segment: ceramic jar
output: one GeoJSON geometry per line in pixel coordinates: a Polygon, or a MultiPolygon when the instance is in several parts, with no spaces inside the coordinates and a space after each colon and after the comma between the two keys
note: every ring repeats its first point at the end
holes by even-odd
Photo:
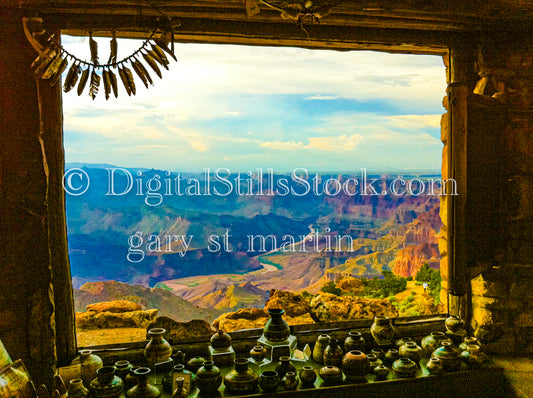
{"type": "Polygon", "coordinates": [[[376,380],[385,380],[387,377],[389,373],[389,368],[386,366],[382,364],[377,366],[373,369],[373,373],[375,374],[376,378],[376,380]]]}
{"type": "Polygon", "coordinates": [[[285,390],[295,390],[297,387],[299,383],[297,376],[295,371],[291,371],[286,373],[284,377],[282,378],[281,383],[283,386],[285,390]]]}
{"type": "Polygon", "coordinates": [[[335,366],[323,366],[319,371],[319,375],[325,384],[330,384],[328,385],[337,384],[341,382],[342,382],[342,374],[341,369],[335,366]]]}
{"type": "Polygon", "coordinates": [[[112,366],[106,366],[98,369],[97,372],[97,377],[90,382],[90,393],[93,398],[118,398],[124,390],[124,385],[122,379],[115,375],[115,368],[112,366]]]}
{"type": "Polygon", "coordinates": [[[370,354],[372,354],[376,355],[376,357],[382,360],[384,359],[385,353],[381,348],[373,348],[370,352],[370,354]]]}
{"type": "Polygon", "coordinates": [[[422,357],[423,352],[421,347],[417,345],[414,341],[410,341],[412,342],[407,342],[398,349],[399,354],[400,358],[402,357],[406,357],[411,359],[416,363],[418,363],[422,357]]]}
{"type": "Polygon", "coordinates": [[[409,358],[401,357],[393,363],[392,368],[396,375],[401,378],[406,378],[415,377],[416,373],[418,369],[418,365],[413,361],[409,358]]]}
{"type": "Polygon", "coordinates": [[[344,354],[342,349],[339,345],[337,339],[331,339],[328,345],[324,351],[323,357],[323,361],[324,365],[329,366],[335,366],[340,368],[344,354]]]}
{"type": "Polygon", "coordinates": [[[342,370],[345,376],[350,380],[362,378],[369,372],[370,368],[370,363],[367,357],[367,355],[360,351],[352,350],[344,355],[342,359],[342,370]]]}
{"type": "Polygon", "coordinates": [[[200,367],[196,373],[196,383],[199,390],[203,393],[213,393],[217,391],[220,386],[222,382],[222,377],[220,369],[214,365],[213,361],[205,361],[202,367],[200,367]]]}
{"type": "Polygon", "coordinates": [[[393,347],[386,352],[384,357],[383,359],[383,363],[388,366],[391,366],[393,362],[399,359],[399,351],[393,347]]]}
{"type": "Polygon", "coordinates": [[[464,321],[459,317],[454,315],[450,315],[445,321],[445,326],[447,331],[453,334],[455,334],[464,328],[464,321]]]}
{"type": "Polygon", "coordinates": [[[321,334],[323,335],[319,335],[315,344],[312,355],[314,361],[323,364],[323,359],[324,351],[328,345],[329,344],[330,336],[325,334],[321,334]]]}
{"type": "Polygon", "coordinates": [[[459,369],[461,364],[461,360],[458,352],[454,349],[452,341],[446,340],[442,340],[442,346],[436,349],[431,355],[440,359],[442,366],[443,370],[447,372],[450,371],[455,371],[459,369]]]}
{"type": "Polygon", "coordinates": [[[256,391],[258,384],[258,375],[253,370],[248,367],[248,358],[236,358],[234,361],[234,369],[224,376],[224,383],[225,389],[233,393],[244,393],[256,391]]]}
{"type": "Polygon", "coordinates": [[[459,351],[462,352],[467,350],[467,346],[470,345],[474,345],[481,346],[477,338],[468,336],[466,336],[463,341],[459,346],[459,351]]]}
{"type": "Polygon", "coordinates": [[[286,373],[290,371],[294,372],[297,370],[296,369],[292,363],[290,357],[288,356],[281,356],[277,365],[276,366],[275,370],[278,374],[279,378],[282,379],[285,375],[286,373]]]}
{"type": "Polygon", "coordinates": [[[281,381],[280,377],[276,371],[265,371],[260,374],[259,379],[259,385],[265,393],[272,393],[276,391],[281,381]]]}
{"type": "Polygon", "coordinates": [[[115,374],[118,376],[125,382],[127,376],[132,366],[127,360],[118,360],[120,361],[116,361],[114,365],[115,369],[115,374]]]}
{"type": "Polygon", "coordinates": [[[126,392],[126,398],[157,398],[161,396],[160,390],[149,382],[148,377],[151,373],[151,369],[144,367],[137,367],[133,372],[138,380],[138,384],[133,387],[126,392]]]}
{"type": "Polygon", "coordinates": [[[442,364],[439,358],[434,357],[430,357],[426,365],[429,374],[433,375],[437,375],[443,373],[442,364]]]}
{"type": "Polygon", "coordinates": [[[250,351],[250,357],[256,362],[262,362],[265,358],[267,355],[267,351],[265,347],[258,345],[259,346],[254,346],[250,351]]]}
{"type": "Polygon", "coordinates": [[[162,379],[162,385],[164,390],[168,392],[172,392],[174,373],[181,373],[190,375],[190,388],[192,392],[195,386],[195,378],[196,380],[195,374],[188,370],[186,370],[184,364],[178,364],[174,365],[172,371],[165,375],[162,379]]]}
{"type": "Polygon", "coordinates": [[[187,369],[194,373],[195,373],[199,370],[198,369],[202,367],[205,360],[203,357],[198,356],[191,358],[187,363],[187,369]]]}
{"type": "Polygon", "coordinates": [[[92,350],[81,350],[79,356],[74,359],[71,363],[71,365],[80,365],[81,378],[85,386],[89,386],[91,381],[97,376],[97,370],[103,366],[103,362],[99,356],[92,354],[92,350]]]}
{"type": "Polygon", "coordinates": [[[188,392],[186,388],[184,388],[185,380],[183,377],[178,377],[176,380],[176,388],[172,393],[172,398],[186,398],[188,394],[188,392]]]}
{"type": "Polygon", "coordinates": [[[317,378],[317,376],[316,372],[313,367],[309,366],[303,366],[299,374],[300,379],[302,383],[302,384],[305,388],[314,387],[314,384],[317,378]]]}
{"type": "Polygon", "coordinates": [[[268,312],[271,318],[267,322],[264,327],[263,334],[269,341],[274,342],[282,342],[287,340],[290,335],[290,329],[288,324],[282,317],[284,313],[284,309],[269,309],[268,312]]]}
{"type": "Polygon", "coordinates": [[[135,375],[134,371],[140,367],[138,366],[133,366],[129,369],[129,373],[126,376],[124,380],[125,391],[127,391],[133,387],[138,384],[138,380],[136,375],[135,375]]]}
{"type": "Polygon", "coordinates": [[[445,333],[436,331],[430,333],[430,335],[424,337],[421,341],[421,345],[423,352],[423,356],[430,357],[432,352],[438,348],[441,344],[442,340],[445,339],[445,333]]]}
{"type": "Polygon", "coordinates": [[[67,393],[69,398],[85,398],[89,396],[89,391],[83,384],[83,380],[81,379],[72,379],[71,381],[70,379],[69,387],[67,393]]]}
{"type": "Polygon", "coordinates": [[[395,332],[389,317],[387,316],[376,316],[370,330],[372,336],[376,343],[381,346],[384,345],[392,345],[395,333],[395,332]]]}
{"type": "Polygon", "coordinates": [[[162,328],[153,328],[148,331],[149,341],[144,350],[144,355],[146,360],[147,366],[153,370],[154,364],[166,361],[171,357],[172,353],[172,349],[170,345],[163,337],[166,332],[166,330],[162,328]]]}
{"type": "Polygon", "coordinates": [[[375,354],[368,354],[367,357],[369,362],[370,372],[372,373],[374,368],[378,366],[383,364],[383,361],[378,358],[377,358],[375,354]]]}
{"type": "Polygon", "coordinates": [[[359,351],[363,351],[364,352],[366,347],[366,343],[360,332],[354,331],[350,331],[347,338],[345,339],[344,344],[344,348],[345,352],[353,351],[354,350],[359,351]]]}
{"type": "Polygon", "coordinates": [[[403,337],[395,341],[395,344],[394,344],[397,349],[403,345],[407,342],[414,341],[412,338],[408,337],[403,337]]]}
{"type": "Polygon", "coordinates": [[[231,340],[232,342],[230,335],[224,332],[224,331],[220,329],[211,337],[210,341],[211,347],[216,351],[227,351],[231,345],[231,340]]]}
{"type": "Polygon", "coordinates": [[[467,345],[467,349],[460,354],[461,358],[469,368],[474,368],[478,367],[485,362],[486,358],[485,354],[480,351],[480,346],[473,344],[471,345],[467,345]]]}

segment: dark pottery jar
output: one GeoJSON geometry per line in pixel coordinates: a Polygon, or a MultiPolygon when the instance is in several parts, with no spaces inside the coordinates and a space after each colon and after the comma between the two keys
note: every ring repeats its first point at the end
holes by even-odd
{"type": "Polygon", "coordinates": [[[220,369],[214,365],[213,361],[205,361],[202,367],[200,367],[196,373],[196,384],[201,393],[216,392],[220,386],[222,382],[222,377],[220,369]]]}
{"type": "Polygon", "coordinates": [[[401,357],[393,363],[392,368],[396,375],[401,378],[406,378],[415,377],[416,373],[418,369],[418,365],[413,361],[409,358],[401,357]]]}
{"type": "Polygon", "coordinates": [[[430,335],[424,337],[421,341],[421,347],[423,351],[423,355],[426,357],[430,357],[433,351],[439,347],[440,347],[441,343],[445,338],[445,334],[442,332],[435,331],[430,333],[430,335]]]}
{"type": "Polygon", "coordinates": [[[92,350],[81,350],[79,356],[74,359],[71,363],[71,365],[80,365],[81,378],[85,386],[89,386],[92,380],[97,377],[97,370],[103,366],[103,362],[101,358],[96,355],[92,354],[92,350]]]}
{"type": "Polygon", "coordinates": [[[132,366],[127,360],[118,360],[120,361],[116,361],[114,365],[115,369],[115,374],[118,376],[125,382],[127,376],[132,366]]]}
{"type": "Polygon", "coordinates": [[[464,328],[464,321],[459,317],[454,315],[450,315],[445,321],[445,326],[447,331],[453,334],[455,334],[460,331],[464,328]]]}
{"type": "Polygon", "coordinates": [[[185,381],[186,380],[182,377],[178,377],[176,380],[176,388],[172,393],[172,398],[185,398],[188,396],[188,392],[186,388],[184,387],[185,381]]]}
{"type": "Polygon", "coordinates": [[[303,386],[307,388],[312,387],[314,387],[314,384],[317,378],[317,376],[316,372],[314,368],[310,366],[303,366],[299,374],[299,376],[303,386]]]}
{"type": "Polygon", "coordinates": [[[353,351],[354,350],[359,351],[363,351],[364,352],[366,347],[366,343],[360,332],[354,331],[350,331],[347,338],[345,339],[344,344],[344,348],[345,352],[353,351]]]}
{"type": "Polygon", "coordinates": [[[184,364],[178,364],[174,365],[172,371],[165,375],[162,379],[162,383],[163,389],[167,392],[172,392],[174,373],[190,374],[190,391],[194,390],[195,386],[195,378],[196,380],[195,374],[185,368],[184,364]]]}
{"type": "Polygon", "coordinates": [[[393,362],[399,359],[399,351],[393,347],[386,352],[384,357],[383,359],[383,363],[388,366],[391,366],[393,362]]]}
{"type": "Polygon", "coordinates": [[[172,357],[174,364],[184,364],[185,366],[185,355],[180,349],[172,354],[172,357]]]}
{"type": "Polygon", "coordinates": [[[443,373],[442,364],[440,359],[435,357],[430,357],[426,365],[429,374],[433,375],[437,375],[443,373]]]}
{"type": "Polygon", "coordinates": [[[442,340],[442,346],[436,349],[431,355],[440,359],[442,366],[443,370],[447,372],[451,371],[455,371],[459,369],[461,365],[461,361],[460,357],[458,353],[454,348],[452,342],[448,340],[442,340]]]}
{"type": "Polygon", "coordinates": [[[259,379],[259,385],[265,393],[272,393],[276,391],[281,381],[280,377],[276,371],[265,371],[260,374],[259,379]]]}
{"type": "Polygon", "coordinates": [[[144,350],[144,355],[146,359],[147,366],[152,369],[156,363],[165,362],[171,357],[172,353],[172,349],[170,345],[163,337],[166,332],[166,330],[162,328],[153,328],[148,331],[148,335],[150,339],[144,350]]]}
{"type": "Polygon", "coordinates": [[[394,344],[397,349],[403,345],[407,342],[415,341],[412,338],[408,337],[403,337],[397,340],[396,340],[394,344]]]}
{"type": "Polygon", "coordinates": [[[202,367],[205,360],[203,357],[198,356],[191,358],[187,363],[187,369],[194,373],[195,373],[202,367]]]}
{"type": "Polygon", "coordinates": [[[369,362],[370,373],[372,373],[374,368],[378,366],[383,364],[383,361],[378,358],[377,358],[375,354],[369,354],[368,353],[367,358],[369,362]]]}
{"type": "Polygon", "coordinates": [[[83,380],[81,379],[72,379],[71,381],[70,379],[69,387],[67,392],[67,396],[71,398],[85,398],[89,396],[89,389],[86,388],[83,384],[83,380]]]}
{"type": "Polygon", "coordinates": [[[243,393],[252,392],[256,390],[258,386],[258,375],[253,370],[248,367],[248,358],[236,358],[234,361],[234,369],[229,372],[224,378],[224,385],[226,390],[235,393],[243,393]]]}
{"type": "Polygon", "coordinates": [[[323,361],[324,365],[329,366],[335,366],[340,368],[344,354],[342,349],[338,343],[338,339],[332,338],[324,351],[323,357],[323,361]]]}
{"type": "Polygon", "coordinates": [[[290,334],[290,328],[286,321],[282,317],[284,313],[284,309],[269,309],[268,312],[271,318],[267,322],[264,327],[263,334],[269,341],[274,342],[281,342],[286,341],[290,334]]]}
{"type": "Polygon", "coordinates": [[[102,397],[109,398],[118,398],[124,389],[124,385],[122,379],[115,375],[115,368],[112,366],[105,366],[98,369],[97,372],[97,377],[90,382],[90,387],[89,387],[92,398],[98,398],[102,397]]]}
{"type": "Polygon", "coordinates": [[[286,373],[290,371],[295,372],[296,370],[295,366],[293,365],[289,356],[281,356],[277,365],[276,366],[275,370],[280,378],[281,380],[285,375],[286,373]]]}
{"type": "Polygon", "coordinates": [[[296,390],[297,387],[299,383],[299,381],[297,377],[296,372],[292,371],[286,373],[284,377],[282,378],[281,383],[283,386],[285,390],[296,390]]]}
{"type": "Polygon", "coordinates": [[[395,332],[389,317],[387,316],[376,316],[372,325],[370,329],[371,334],[377,345],[391,345],[394,338],[395,332]]]}
{"type": "Polygon", "coordinates": [[[382,364],[377,366],[373,369],[373,373],[375,374],[376,378],[376,380],[385,380],[387,377],[389,373],[389,368],[386,366],[382,364]]]}
{"type": "Polygon", "coordinates": [[[212,348],[216,351],[227,351],[231,345],[231,340],[232,342],[230,335],[224,332],[223,330],[219,329],[210,339],[210,343],[212,348]]]}
{"type": "Polygon", "coordinates": [[[158,398],[161,394],[160,390],[149,382],[148,377],[151,373],[151,369],[146,367],[140,367],[132,371],[138,380],[138,384],[130,389],[126,393],[126,398],[158,398]]]}
{"type": "Polygon", "coordinates": [[[460,352],[463,352],[467,350],[467,346],[470,345],[476,345],[480,347],[481,347],[481,345],[478,340],[477,338],[469,336],[465,336],[463,341],[458,347],[460,352]]]}
{"type": "Polygon", "coordinates": [[[330,336],[325,334],[320,334],[322,335],[319,335],[315,344],[313,350],[312,356],[314,361],[323,364],[323,359],[324,351],[328,345],[330,340],[330,336]]]}
{"type": "Polygon", "coordinates": [[[384,359],[385,353],[381,348],[373,348],[370,352],[370,354],[372,354],[376,355],[376,357],[382,360],[384,359]]]}
{"type": "Polygon", "coordinates": [[[467,346],[467,349],[460,354],[460,357],[466,365],[470,368],[476,368],[483,364],[486,360],[486,357],[484,353],[480,351],[480,346],[473,344],[467,346]]]}
{"type": "Polygon", "coordinates": [[[136,372],[134,371],[140,367],[138,366],[132,366],[129,370],[128,374],[125,376],[124,383],[125,391],[127,391],[133,387],[138,384],[138,379],[134,372],[136,372]]]}
{"type": "Polygon", "coordinates": [[[342,382],[342,373],[341,369],[335,366],[323,366],[319,371],[319,375],[325,384],[330,385],[338,384],[342,382]]]}
{"type": "Polygon", "coordinates": [[[265,347],[258,345],[253,347],[250,351],[250,357],[256,362],[262,362],[265,358],[267,355],[267,351],[265,347]]]}
{"type": "Polygon", "coordinates": [[[361,351],[353,350],[344,355],[342,362],[342,370],[345,376],[350,380],[362,378],[369,372],[370,368],[370,363],[368,359],[366,354],[361,351]]]}
{"type": "Polygon", "coordinates": [[[418,363],[422,357],[423,352],[421,347],[417,345],[414,341],[410,342],[407,342],[398,349],[399,354],[400,358],[402,357],[406,357],[411,359],[416,363],[418,363]]]}

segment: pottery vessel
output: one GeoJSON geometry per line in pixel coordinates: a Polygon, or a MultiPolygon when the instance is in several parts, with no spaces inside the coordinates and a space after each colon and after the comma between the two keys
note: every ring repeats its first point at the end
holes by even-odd
{"type": "Polygon", "coordinates": [[[120,361],[116,361],[114,365],[115,369],[115,375],[119,376],[125,383],[125,381],[127,376],[132,366],[127,360],[118,360],[120,361]]]}
{"type": "Polygon", "coordinates": [[[203,357],[198,356],[191,358],[187,363],[187,369],[194,373],[195,373],[202,367],[205,360],[203,357]]]}
{"type": "Polygon", "coordinates": [[[402,357],[406,357],[411,359],[416,363],[418,363],[422,357],[423,353],[423,351],[421,347],[417,345],[414,341],[410,341],[412,342],[407,342],[398,349],[399,354],[400,358],[402,357]]]}
{"type": "Polygon", "coordinates": [[[442,346],[438,348],[432,353],[432,357],[436,357],[440,359],[442,366],[443,370],[447,372],[451,371],[455,371],[459,369],[461,365],[461,360],[458,352],[454,349],[452,341],[447,340],[442,340],[442,346]]]}
{"type": "Polygon", "coordinates": [[[199,390],[203,393],[213,393],[217,391],[220,386],[222,382],[222,377],[220,369],[214,365],[213,361],[205,361],[202,367],[200,367],[196,373],[196,383],[199,390]]]}
{"type": "Polygon", "coordinates": [[[79,356],[74,359],[71,363],[71,365],[81,365],[81,378],[83,381],[84,385],[88,387],[90,383],[93,379],[97,377],[97,370],[103,366],[103,362],[101,358],[96,355],[92,354],[92,350],[81,350],[79,356]]]}
{"type": "Polygon", "coordinates": [[[316,372],[314,368],[310,366],[303,366],[302,370],[300,371],[299,376],[303,386],[307,388],[312,387],[310,386],[314,387],[314,384],[317,378],[317,376],[316,372]]]}
{"type": "Polygon", "coordinates": [[[373,373],[375,374],[376,378],[376,380],[385,380],[387,377],[389,373],[389,368],[386,366],[382,364],[377,366],[373,369],[373,373]]]}
{"type": "Polygon", "coordinates": [[[138,384],[130,389],[126,393],[126,398],[157,398],[161,396],[160,390],[149,382],[148,377],[151,373],[151,369],[146,367],[139,367],[133,371],[138,380],[138,384]]]}
{"type": "Polygon", "coordinates": [[[372,336],[375,341],[377,345],[388,345],[392,344],[394,338],[395,332],[389,317],[387,316],[376,316],[370,330],[372,336]]]}
{"type": "Polygon", "coordinates": [[[324,365],[329,366],[335,366],[340,368],[344,354],[342,349],[338,343],[338,339],[331,339],[328,345],[324,351],[323,357],[323,361],[324,365]]]}
{"type": "Polygon", "coordinates": [[[297,377],[296,372],[292,371],[286,373],[284,377],[282,378],[281,383],[283,386],[285,390],[294,390],[298,387],[299,381],[297,377]]]}
{"type": "Polygon", "coordinates": [[[138,366],[133,366],[129,369],[129,373],[126,376],[124,380],[124,386],[125,391],[127,391],[133,387],[138,384],[138,379],[134,372],[136,372],[134,371],[140,367],[138,366]]]}
{"type": "Polygon", "coordinates": [[[118,398],[124,390],[124,385],[122,379],[115,375],[115,368],[112,366],[107,366],[97,369],[97,377],[91,381],[89,387],[91,396],[94,398],[118,398]]]}
{"type": "Polygon", "coordinates": [[[373,348],[370,352],[370,354],[372,354],[376,355],[376,357],[382,360],[384,359],[385,353],[381,348],[373,348]]]}
{"type": "Polygon", "coordinates": [[[445,321],[445,326],[447,331],[453,334],[455,334],[460,331],[464,328],[464,321],[459,317],[454,315],[450,315],[445,321]]]}
{"type": "Polygon", "coordinates": [[[370,363],[367,357],[367,355],[360,351],[352,350],[344,355],[342,362],[342,370],[345,376],[350,380],[355,379],[362,378],[369,372],[370,368],[370,363]]]}
{"type": "Polygon", "coordinates": [[[172,393],[172,398],[186,398],[188,394],[188,390],[184,387],[185,381],[186,380],[182,377],[178,377],[176,380],[176,388],[172,393]]]}
{"type": "Polygon", "coordinates": [[[440,347],[441,343],[445,338],[445,333],[436,331],[430,333],[430,335],[424,337],[421,341],[421,347],[423,351],[423,356],[430,357],[432,352],[439,347],[440,347]]]}
{"type": "Polygon", "coordinates": [[[433,375],[437,375],[443,373],[442,364],[439,358],[433,357],[431,357],[428,361],[426,365],[427,371],[428,369],[429,374],[433,375]]]}
{"type": "Polygon", "coordinates": [[[195,374],[185,368],[184,364],[178,364],[173,367],[172,371],[165,375],[162,379],[162,383],[163,389],[167,392],[172,392],[173,382],[175,372],[176,373],[189,374],[190,376],[190,391],[194,390],[195,386],[195,378],[196,380],[195,374]]]}
{"type": "Polygon", "coordinates": [[[321,364],[324,364],[323,359],[324,351],[329,344],[330,336],[325,334],[323,334],[318,336],[317,340],[313,349],[313,353],[312,354],[313,360],[321,364]]]}
{"type": "Polygon", "coordinates": [[[375,354],[368,354],[367,357],[369,362],[370,372],[371,373],[373,373],[373,369],[378,366],[383,364],[383,361],[378,358],[377,358],[375,354]]]}
{"type": "Polygon", "coordinates": [[[342,373],[341,369],[335,366],[323,366],[319,371],[319,375],[323,382],[327,384],[337,384],[341,382],[342,382],[342,373]]]}
{"type": "Polygon", "coordinates": [[[359,351],[363,351],[364,352],[366,347],[366,343],[360,332],[354,331],[350,331],[347,338],[345,339],[344,344],[344,348],[345,352],[353,351],[354,350],[359,351]]]}
{"type": "Polygon", "coordinates": [[[258,345],[259,346],[254,346],[250,351],[250,357],[256,362],[262,362],[265,358],[267,355],[267,351],[265,347],[258,345]]]}
{"type": "Polygon", "coordinates": [[[480,346],[473,344],[467,346],[467,349],[460,354],[460,357],[466,365],[470,368],[475,368],[480,366],[486,361],[486,357],[484,353],[480,351],[480,346]]]}
{"type": "Polygon", "coordinates": [[[388,366],[391,366],[393,362],[399,359],[399,353],[397,349],[393,348],[391,348],[386,352],[384,357],[383,359],[383,363],[388,366]]]}
{"type": "Polygon", "coordinates": [[[284,377],[287,372],[296,372],[296,369],[292,363],[290,357],[288,356],[281,356],[277,365],[276,366],[275,370],[280,378],[281,379],[284,377]]]}
{"type": "Polygon", "coordinates": [[[413,361],[409,358],[401,357],[393,363],[392,368],[396,375],[401,378],[406,378],[415,377],[416,373],[418,369],[418,365],[413,361]]]}
{"type": "Polygon", "coordinates": [[[281,342],[286,341],[290,334],[290,328],[286,321],[282,317],[284,313],[284,309],[269,309],[268,312],[271,318],[267,322],[264,327],[263,334],[269,341],[274,342],[281,342]]]}
{"type": "Polygon", "coordinates": [[[144,350],[144,354],[146,361],[147,366],[153,370],[154,364],[167,361],[172,355],[172,349],[170,345],[163,337],[166,332],[166,330],[162,328],[153,328],[148,331],[149,341],[144,350]]]}
{"type": "Polygon", "coordinates": [[[253,370],[248,367],[248,358],[236,358],[234,361],[234,369],[224,376],[224,385],[226,390],[235,393],[243,393],[252,392],[256,390],[258,386],[258,375],[253,370]]]}
{"type": "Polygon", "coordinates": [[[403,337],[401,338],[396,340],[394,344],[397,349],[399,349],[399,347],[403,345],[407,342],[414,341],[412,338],[408,337],[403,337]]]}
{"type": "Polygon", "coordinates": [[[458,347],[460,352],[466,351],[468,345],[476,345],[480,347],[481,347],[481,345],[478,340],[477,338],[469,336],[465,336],[463,341],[458,347]]]}
{"type": "Polygon", "coordinates": [[[259,385],[265,393],[272,393],[276,391],[281,381],[280,377],[276,371],[265,371],[260,374],[259,379],[259,385]]]}
{"type": "Polygon", "coordinates": [[[83,380],[81,379],[72,379],[69,384],[69,387],[67,393],[69,398],[84,398],[88,397],[90,393],[88,389],[83,385],[83,380]]]}
{"type": "Polygon", "coordinates": [[[215,351],[227,351],[231,345],[231,340],[232,342],[230,335],[224,332],[223,330],[219,329],[210,339],[210,343],[212,347],[215,351]]]}

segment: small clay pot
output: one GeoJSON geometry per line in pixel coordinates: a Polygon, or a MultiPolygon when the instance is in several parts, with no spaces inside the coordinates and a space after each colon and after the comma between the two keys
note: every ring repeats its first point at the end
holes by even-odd
{"type": "Polygon", "coordinates": [[[97,372],[97,377],[91,381],[89,388],[91,393],[91,396],[95,398],[103,397],[108,398],[118,398],[124,390],[124,386],[123,382],[121,378],[115,375],[115,368],[112,366],[105,366],[98,369],[97,372]]]}
{"type": "Polygon", "coordinates": [[[435,357],[431,357],[428,361],[426,365],[429,374],[433,375],[437,375],[443,373],[443,370],[442,365],[440,359],[435,357]]]}
{"type": "Polygon", "coordinates": [[[414,341],[410,341],[412,342],[407,342],[398,349],[400,358],[402,357],[406,357],[411,359],[416,363],[418,363],[422,357],[423,352],[421,347],[417,345],[414,341]]]}
{"type": "Polygon", "coordinates": [[[267,322],[264,327],[263,334],[269,341],[274,342],[282,342],[287,340],[290,335],[290,328],[286,321],[282,317],[284,313],[284,309],[268,309],[268,313],[271,318],[267,322]]]}
{"type": "Polygon", "coordinates": [[[118,376],[125,382],[126,378],[129,373],[130,370],[133,366],[126,360],[120,360],[115,362],[114,366],[116,370],[115,373],[118,376]]]}
{"type": "Polygon", "coordinates": [[[344,344],[344,348],[345,352],[354,351],[352,350],[360,351],[364,352],[366,347],[366,343],[360,332],[354,331],[350,331],[347,338],[345,339],[344,344]]]}
{"type": "Polygon", "coordinates": [[[391,366],[398,358],[399,360],[399,351],[393,347],[386,352],[384,357],[383,359],[383,363],[388,366],[391,366]]]}
{"type": "Polygon", "coordinates": [[[260,374],[259,379],[259,385],[265,393],[272,393],[276,391],[281,381],[280,377],[276,371],[265,371],[260,374]]]}
{"type": "Polygon", "coordinates": [[[385,353],[381,348],[373,348],[370,352],[370,354],[372,354],[376,355],[376,357],[382,360],[384,359],[385,353]]]}
{"type": "Polygon", "coordinates": [[[462,343],[459,346],[459,351],[462,352],[466,351],[468,345],[476,345],[480,347],[481,347],[481,345],[478,340],[477,338],[469,336],[465,336],[462,343]]]}
{"type": "Polygon", "coordinates": [[[445,372],[456,371],[460,369],[461,363],[461,359],[458,352],[455,349],[452,342],[448,340],[442,340],[442,346],[438,348],[432,353],[432,357],[435,357],[439,358],[442,364],[442,367],[445,372]]]}
{"type": "Polygon", "coordinates": [[[285,390],[294,390],[298,387],[299,381],[297,377],[296,372],[292,371],[288,371],[282,379],[281,382],[285,390]]]}
{"type": "Polygon", "coordinates": [[[335,366],[340,368],[341,364],[344,354],[341,347],[339,345],[337,339],[331,339],[328,345],[324,351],[323,358],[324,365],[329,366],[335,366]]]}
{"type": "Polygon", "coordinates": [[[385,380],[387,377],[389,373],[389,368],[382,364],[377,366],[373,369],[373,373],[375,374],[376,378],[376,380],[385,380]]]}
{"type": "Polygon", "coordinates": [[[389,316],[376,316],[370,330],[372,336],[376,343],[380,346],[387,345],[391,345],[395,334],[395,331],[390,320],[389,316]]]}
{"type": "Polygon", "coordinates": [[[236,358],[234,361],[234,370],[230,371],[224,378],[224,383],[225,389],[231,392],[240,394],[252,392],[256,390],[258,385],[258,375],[253,370],[248,367],[248,358],[236,358]]]}
{"type": "Polygon", "coordinates": [[[363,378],[370,370],[370,363],[367,357],[367,355],[360,351],[353,350],[345,354],[342,360],[342,370],[345,376],[350,380],[363,378]]]}
{"type": "Polygon", "coordinates": [[[330,335],[323,334],[318,336],[317,340],[314,346],[312,356],[314,361],[323,364],[323,359],[324,351],[329,344],[330,339],[330,335]]]}
{"type": "Polygon", "coordinates": [[[275,370],[280,378],[281,379],[284,377],[287,372],[296,372],[296,369],[292,363],[290,357],[288,356],[281,356],[277,365],[276,366],[275,370]]]}
{"type": "Polygon", "coordinates": [[[436,331],[437,332],[432,332],[421,340],[421,347],[423,350],[423,355],[427,357],[431,356],[431,353],[440,346],[441,342],[446,338],[445,333],[436,331]]]}
{"type": "Polygon", "coordinates": [[[259,346],[254,346],[250,351],[250,357],[256,362],[262,362],[265,358],[267,354],[267,351],[265,347],[258,345],[259,346]]]}
{"type": "Polygon", "coordinates": [[[149,382],[148,377],[152,371],[148,368],[144,367],[140,367],[136,369],[135,368],[134,373],[139,381],[137,385],[133,387],[126,392],[126,398],[157,398],[161,396],[160,390],[149,382]]]}
{"type": "Polygon", "coordinates": [[[197,386],[201,393],[212,393],[216,392],[222,383],[222,377],[220,369],[214,365],[213,361],[204,361],[203,366],[198,369],[196,373],[196,382],[197,386]]]}
{"type": "Polygon", "coordinates": [[[392,368],[396,375],[401,378],[406,378],[415,377],[416,373],[418,369],[418,365],[413,361],[409,358],[401,357],[393,363],[392,368]]]}
{"type": "Polygon", "coordinates": [[[319,374],[320,378],[322,379],[325,384],[332,385],[342,382],[342,374],[341,369],[335,366],[325,366],[320,369],[319,374]]]}
{"type": "Polygon", "coordinates": [[[195,373],[202,367],[205,360],[203,357],[198,356],[191,358],[187,363],[187,369],[194,373],[195,373]]]}
{"type": "Polygon", "coordinates": [[[83,384],[83,380],[81,379],[72,379],[69,384],[68,393],[67,397],[72,398],[84,398],[89,397],[90,392],[89,391],[83,384]]]}
{"type": "Polygon", "coordinates": [[[369,362],[370,372],[371,373],[373,373],[374,368],[378,366],[383,364],[383,361],[378,358],[377,358],[375,354],[368,354],[367,357],[369,362]]]}
{"type": "Polygon", "coordinates": [[[231,340],[232,342],[230,335],[224,332],[223,330],[219,329],[210,339],[210,343],[212,347],[215,351],[227,351],[231,345],[231,340]]]}
{"type": "Polygon", "coordinates": [[[314,387],[314,384],[317,378],[317,376],[316,372],[314,368],[310,366],[303,366],[303,367],[299,374],[302,385],[307,388],[312,387],[314,387]]]}
{"type": "Polygon", "coordinates": [[[146,360],[147,366],[154,370],[153,368],[155,364],[167,361],[171,357],[172,353],[172,349],[170,345],[163,337],[166,332],[165,328],[153,328],[148,331],[149,341],[144,350],[144,355],[146,360]]]}
{"type": "Polygon", "coordinates": [[[445,326],[448,332],[452,334],[455,334],[464,328],[464,321],[459,317],[454,315],[450,315],[445,321],[445,326]]]}

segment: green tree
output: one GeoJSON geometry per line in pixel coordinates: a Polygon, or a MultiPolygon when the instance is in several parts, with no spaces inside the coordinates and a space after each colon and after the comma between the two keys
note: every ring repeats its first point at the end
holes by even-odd
{"type": "Polygon", "coordinates": [[[321,288],[321,291],[325,293],[330,293],[339,296],[341,295],[342,291],[340,288],[337,288],[334,282],[328,282],[326,285],[321,288]]]}

